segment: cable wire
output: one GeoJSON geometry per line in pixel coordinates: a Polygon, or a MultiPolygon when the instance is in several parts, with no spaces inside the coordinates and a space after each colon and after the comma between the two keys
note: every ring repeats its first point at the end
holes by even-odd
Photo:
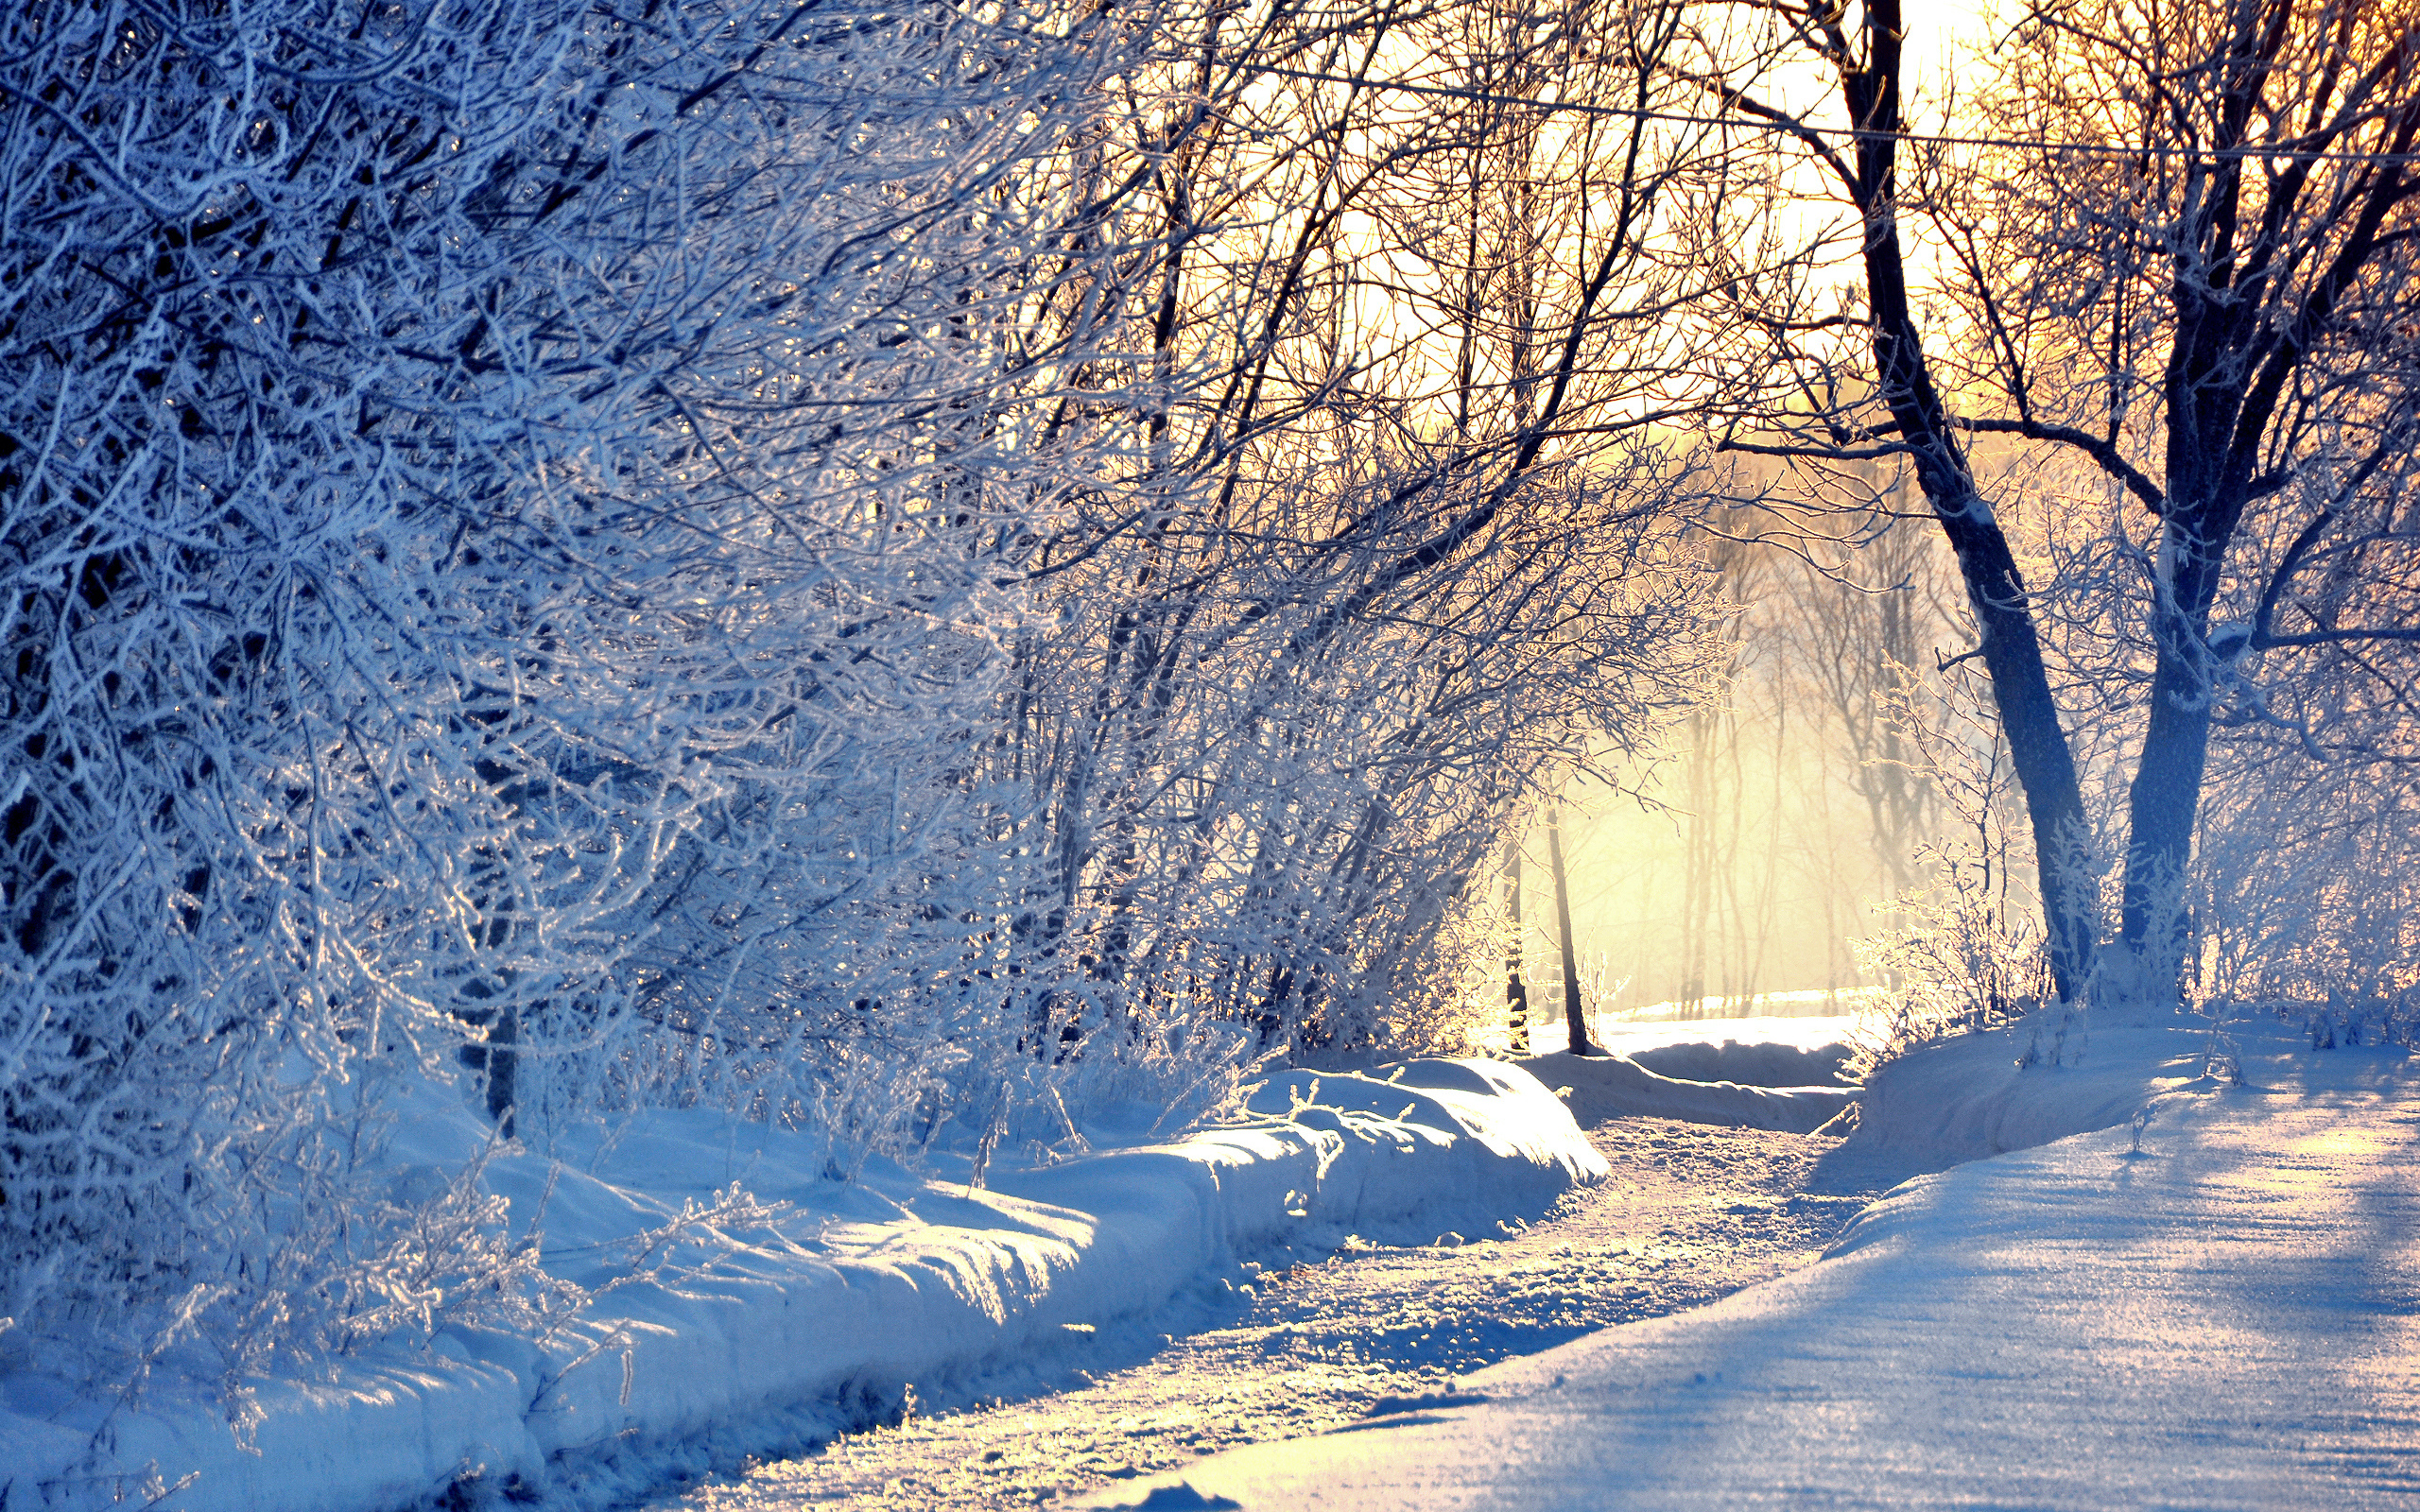
{"type": "Polygon", "coordinates": [[[1574,102],[1547,101],[1480,90],[1266,65],[1257,71],[1274,77],[1527,109],[1548,114],[1566,113],[1676,124],[1734,127],[1789,135],[1808,134],[1857,140],[1886,139],[1915,145],[1994,147],[2124,158],[2274,159],[2319,163],[2366,163],[2402,165],[2420,163],[2420,151],[2394,153],[2297,148],[2271,144],[2226,148],[2071,143],[2013,137],[1979,136],[1813,124],[1794,118],[1772,120],[1574,102]]]}

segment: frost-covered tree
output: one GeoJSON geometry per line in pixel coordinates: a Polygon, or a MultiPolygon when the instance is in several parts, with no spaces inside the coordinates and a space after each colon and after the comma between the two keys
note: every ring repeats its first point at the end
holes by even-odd
{"type": "MultiPolygon", "coordinates": [[[[1930,121],[1910,102],[1910,18],[1894,0],[1859,6],[1711,7],[1694,75],[1763,164],[1703,246],[1727,262],[1728,361],[1709,365],[1737,400],[1737,444],[1819,468],[1883,460],[1909,469],[1956,558],[2031,827],[2061,995],[2078,995],[2096,964],[2097,879],[2085,864],[2095,816],[2078,730],[2115,702],[2132,708],[2134,754],[2118,844],[2126,868],[2116,954],[2100,956],[2104,982],[2133,996],[2171,999],[2187,915],[2182,902],[2214,732],[2248,723],[2301,729],[2342,679],[2367,682],[2366,707],[2409,684],[2412,535],[2403,488],[2420,409],[2411,148],[2420,127],[2419,30],[2400,8],[2257,0],[2179,6],[2111,0],[2011,7],[1992,75],[1930,121]],[[1845,215],[1806,236],[1808,193],[1827,196],[1845,215]],[[2060,463],[2096,475],[2078,489],[2060,463]]],[[[2309,748],[2354,757],[2370,736],[2313,728],[2309,748]]]]}
{"type": "MultiPolygon", "coordinates": [[[[9,13],[0,52],[0,567],[6,852],[0,855],[0,1311],[30,1329],[97,1328],[140,1340],[208,1322],[243,1349],[329,1347],[371,1327],[397,1287],[455,1300],[465,1274],[502,1263],[470,1246],[428,1275],[418,1212],[359,1184],[385,1087],[475,1055],[499,1115],[534,1060],[648,1082],[633,1026],[683,1030],[738,993],[763,1005],[804,981],[856,1005],[930,973],[909,938],[996,859],[976,854],[963,773],[1017,609],[1000,588],[1005,542],[1123,467],[1121,437],[1047,422],[1048,404],[1104,338],[1104,320],[1063,318],[1035,345],[1033,305],[1061,285],[1114,285],[1118,248],[1069,249],[1092,187],[1068,166],[1152,18],[1058,9],[720,2],[612,8],[553,0],[401,7],[277,0],[262,6],[30,4],[9,13]]],[[[829,1047],[843,1013],[777,1031],[829,1047]]]]}
{"type": "Polygon", "coordinates": [[[1269,9],[859,4],[859,0],[444,0],[424,9],[278,0],[258,7],[35,4],[0,22],[0,564],[6,846],[0,863],[0,1311],[35,1335],[114,1336],[139,1358],[199,1333],[235,1375],[467,1310],[524,1329],[557,1300],[468,1162],[400,1183],[376,1157],[399,1091],[467,1097],[499,1139],[551,1142],[574,1121],[703,1102],[830,1137],[836,1176],[958,1124],[988,1150],[1005,1126],[1075,1142],[1086,1101],[1145,1096],[1181,1122],[1214,1107],[1259,1056],[1337,1041],[1450,1042],[1454,972],[1490,927],[1474,872],[1590,721],[1628,738],[1689,681],[1702,594],[1663,507],[1688,487],[1626,355],[1653,327],[1648,228],[1684,181],[1616,132],[1564,139],[1359,89],[1399,32],[1447,43],[1445,76],[1500,82],[1547,48],[1584,93],[1645,88],[1675,22],[1667,8],[1269,9]],[[1393,266],[1441,327],[1385,317],[1357,268],[1393,266]],[[1498,166],[1580,175],[1561,196],[1496,197],[1498,166]]]}
{"type": "Polygon", "coordinates": [[[1020,649],[1017,703],[998,768],[1037,792],[1032,845],[1050,859],[1050,885],[1014,927],[1074,970],[1034,1004],[1032,1054],[1104,1053],[1178,1012],[1248,1029],[1252,1044],[1298,1054],[1334,1043],[1454,1041],[1464,965],[1495,920],[1494,854],[1586,748],[1630,752],[1699,678],[1706,585],[1674,530],[1672,509],[1701,480],[1656,423],[1665,407],[1637,361],[1683,269],[1658,264],[1654,232],[1671,201],[1697,190],[1685,140],[1638,116],[1564,129],[1550,107],[1665,97],[1654,62],[1678,23],[1669,6],[1486,4],[1372,9],[1363,25],[1272,12],[1265,31],[1209,31],[1177,50],[1213,108],[1180,140],[1148,119],[1117,146],[1147,192],[1131,209],[1136,238],[1162,247],[1147,287],[1148,372],[1192,375],[1167,404],[1137,416],[1147,472],[1135,495],[1089,498],[1029,561],[1038,594],[1059,613],[1020,649]]]}

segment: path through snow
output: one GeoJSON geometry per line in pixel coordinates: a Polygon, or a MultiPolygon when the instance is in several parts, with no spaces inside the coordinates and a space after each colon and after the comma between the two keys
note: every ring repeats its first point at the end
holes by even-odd
{"type": "Polygon", "coordinates": [[[871,1512],[994,1512],[1178,1468],[1219,1450],[1314,1434],[1362,1417],[1380,1400],[1450,1391],[1455,1376],[1553,1347],[1607,1326],[1690,1309],[1812,1261],[1853,1212],[1911,1171],[1851,1160],[1836,1139],[1634,1117],[1604,1122],[1588,1132],[1614,1173],[1525,1230],[1408,1249],[1366,1246],[1309,1263],[1248,1264],[1150,1320],[1071,1332],[1060,1352],[951,1387],[945,1406],[995,1402],[841,1439],[804,1458],[769,1464],[656,1503],[666,1512],[782,1512],[804,1507],[871,1512]]]}
{"type": "Polygon", "coordinates": [[[2244,1081],[2194,1079],[2191,1029],[2159,1022],[2095,1027],[2083,1065],[2014,1071],[2004,1036],[1967,1037],[1917,1052],[1893,1090],[1965,1085],[1954,1099],[1899,1099],[1901,1129],[2050,1128],[2100,1107],[2133,1067],[2142,1119],[1971,1162],[1900,1188],[1860,1214],[1825,1261],[1685,1314],[1616,1329],[1468,1375],[1454,1398],[1297,1444],[1252,1446],[1078,1502],[1080,1507],[1212,1506],[1249,1512],[1734,1512],[1737,1509],[2189,1508],[2204,1512],[2420,1506],[2420,1067],[2399,1048],[2312,1050],[2291,1023],[2238,1023],[2234,1046],[2244,1081]]]}

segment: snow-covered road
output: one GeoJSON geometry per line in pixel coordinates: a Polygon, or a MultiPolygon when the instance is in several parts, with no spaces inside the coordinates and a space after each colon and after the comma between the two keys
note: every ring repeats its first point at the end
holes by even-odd
{"type": "Polygon", "coordinates": [[[1604,1332],[1467,1376],[1456,1396],[1299,1444],[1245,1447],[1142,1484],[1079,1499],[1084,1508],[1214,1507],[1242,1512],[1731,1512],[1738,1507],[2164,1509],[2409,1508],[2420,1504],[2420,1064],[2397,1048],[2342,1048],[2315,1055],[2291,1024],[2236,1025],[2243,1083],[2172,1074],[2199,1064],[2174,1023],[2099,1027],[2082,1065],[2017,1071],[2002,1036],[1966,1037],[1920,1051],[1875,1106],[1904,1128],[2048,1127],[2105,1102],[2129,1071],[2155,1091],[2132,1125],[2077,1133],[1906,1184],[1860,1214],[1824,1261],[1686,1314],[1604,1332]],[[1946,1099],[1897,1095],[1962,1082],[1965,1092],[1946,1099]]]}
{"type": "Polygon", "coordinates": [[[1810,1262],[1859,1206],[1910,1172],[1849,1160],[1837,1140],[1634,1117],[1604,1122],[1589,1132],[1614,1171],[1611,1180],[1569,1196],[1547,1219],[1512,1234],[1452,1236],[1419,1249],[1369,1247],[1306,1263],[1245,1266],[1149,1323],[1072,1332],[1055,1357],[955,1385],[925,1410],[1008,1400],[845,1438],[808,1457],[767,1465],[658,1503],[683,1512],[779,1512],[786,1508],[1017,1509],[1127,1478],[1176,1469],[1215,1451],[1317,1433],[1362,1417],[1380,1400],[1450,1391],[1456,1375],[1553,1347],[1609,1325],[1681,1312],[1810,1262]]]}

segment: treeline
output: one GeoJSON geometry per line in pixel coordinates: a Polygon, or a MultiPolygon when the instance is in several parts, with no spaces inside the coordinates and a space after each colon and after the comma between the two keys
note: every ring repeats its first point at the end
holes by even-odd
{"type": "MultiPolygon", "coordinates": [[[[2410,488],[2420,393],[2412,147],[2420,132],[2420,30],[2408,9],[2363,4],[2008,5],[1964,29],[1878,0],[1857,6],[1698,6],[1673,71],[1702,87],[1691,118],[1721,121],[1730,191],[1685,238],[1704,273],[1675,344],[1720,450],[1766,466],[1713,528],[1760,546],[1728,572],[1781,590],[1748,614],[1822,659],[1795,670],[1779,652],[1736,662],[1730,700],[1704,711],[1667,793],[1685,796],[1681,991],[1720,940],[1735,982],[1754,976],[1757,898],[1724,895],[1745,816],[1772,816],[1733,758],[1739,717],[1821,714],[1858,761],[1839,785],[1863,801],[1894,763],[1925,774],[1941,818],[1890,974],[1918,968],[1997,1011],[2042,1001],[2169,1009],[2201,997],[2410,1005],[2420,951],[2408,895],[2414,793],[2415,542],[2410,488]],[[1829,660],[1830,631],[1799,612],[1831,585],[1888,594],[1900,577],[1876,547],[1911,524],[1935,542],[1934,565],[1953,585],[1945,636],[1898,694],[1901,749],[1856,735],[1830,684],[1871,659],[1829,660]]],[[[1897,828],[1882,802],[1867,817],[1877,842],[1897,828]]]]}

